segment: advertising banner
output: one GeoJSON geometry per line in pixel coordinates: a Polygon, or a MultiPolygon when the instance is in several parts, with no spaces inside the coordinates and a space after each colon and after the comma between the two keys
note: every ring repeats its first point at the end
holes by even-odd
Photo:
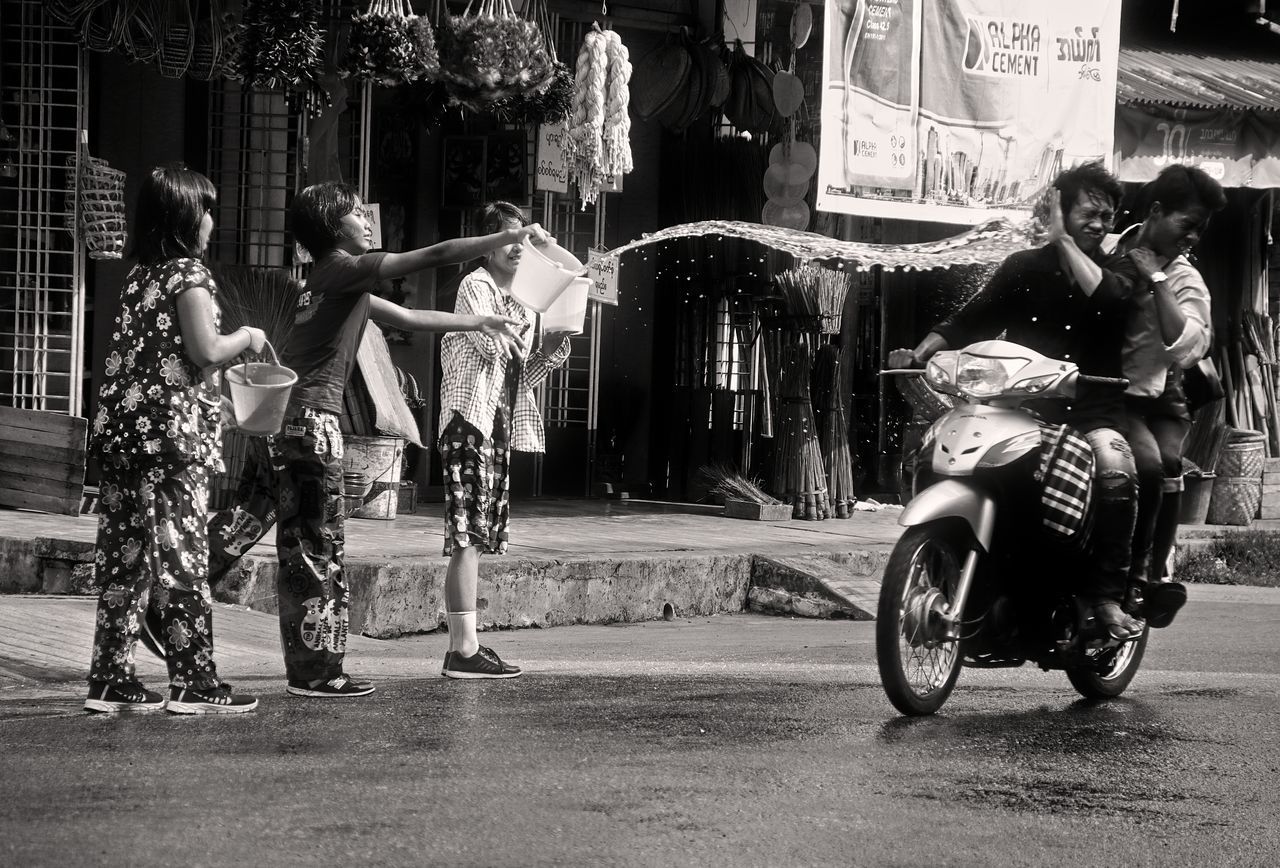
{"type": "Polygon", "coordinates": [[[1229,108],[1213,109],[1178,108],[1156,105],[1125,105],[1117,109],[1115,140],[1115,171],[1123,181],[1144,182],[1154,179],[1161,169],[1170,164],[1185,164],[1199,167],[1226,187],[1280,187],[1280,125],[1273,112],[1255,112],[1229,108]]]}
{"type": "Polygon", "coordinates": [[[1028,212],[1033,196],[1061,169],[1083,160],[1112,158],[1121,0],[848,0],[826,4],[823,88],[817,208],[829,212],[963,224],[1028,212]]]}

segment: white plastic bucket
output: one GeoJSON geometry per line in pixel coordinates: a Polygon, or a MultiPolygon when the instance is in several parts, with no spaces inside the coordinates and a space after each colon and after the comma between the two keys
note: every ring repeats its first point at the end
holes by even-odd
{"type": "Polygon", "coordinates": [[[545,313],[571,281],[585,273],[586,267],[570,253],[554,243],[539,246],[532,244],[526,237],[510,291],[511,295],[524,306],[539,313],[545,313]]]}
{"type": "Polygon", "coordinates": [[[573,279],[542,316],[542,333],[562,333],[579,334],[583,333],[587,303],[592,281],[586,277],[573,279]]]}
{"type": "Polygon", "coordinates": [[[279,363],[274,350],[268,341],[266,345],[274,362],[247,362],[232,366],[226,370],[237,427],[244,433],[262,435],[277,434],[281,429],[292,388],[298,379],[295,372],[279,363]]]}

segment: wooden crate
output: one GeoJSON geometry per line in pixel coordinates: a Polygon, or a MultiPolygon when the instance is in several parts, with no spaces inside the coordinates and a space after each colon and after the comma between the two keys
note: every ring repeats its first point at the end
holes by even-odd
{"type": "Polygon", "coordinates": [[[86,457],[87,420],[58,413],[0,407],[0,506],[29,509],[76,516],[80,513],[86,457]]]}

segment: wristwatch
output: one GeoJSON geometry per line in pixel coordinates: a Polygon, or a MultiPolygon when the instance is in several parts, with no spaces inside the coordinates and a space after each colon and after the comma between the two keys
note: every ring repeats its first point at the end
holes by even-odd
{"type": "Polygon", "coordinates": [[[1155,284],[1159,283],[1163,283],[1167,280],[1167,276],[1163,271],[1157,270],[1151,274],[1149,279],[1151,283],[1155,284]]]}

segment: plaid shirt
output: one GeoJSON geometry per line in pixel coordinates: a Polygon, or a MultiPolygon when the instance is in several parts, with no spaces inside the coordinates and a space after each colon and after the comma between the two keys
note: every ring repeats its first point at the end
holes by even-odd
{"type": "MultiPolygon", "coordinates": [[[[442,373],[439,430],[443,431],[457,411],[486,438],[490,439],[498,403],[503,396],[507,367],[512,361],[502,354],[496,340],[478,331],[446,333],[441,342],[441,363],[442,373]]],[[[545,435],[542,419],[532,392],[551,370],[564,364],[572,349],[567,337],[549,357],[540,349],[530,352],[521,370],[512,415],[510,445],[513,450],[528,452],[545,452],[545,435]]],[[[481,266],[466,276],[459,287],[455,311],[460,314],[507,315],[533,328],[533,319],[529,311],[496,286],[487,270],[481,266]]]]}
{"type": "Polygon", "coordinates": [[[1041,423],[1042,437],[1041,460],[1036,477],[1042,484],[1041,499],[1043,525],[1061,537],[1076,538],[1084,530],[1091,498],[1091,484],[1094,466],[1093,452],[1087,440],[1067,426],[1041,423]]]}

